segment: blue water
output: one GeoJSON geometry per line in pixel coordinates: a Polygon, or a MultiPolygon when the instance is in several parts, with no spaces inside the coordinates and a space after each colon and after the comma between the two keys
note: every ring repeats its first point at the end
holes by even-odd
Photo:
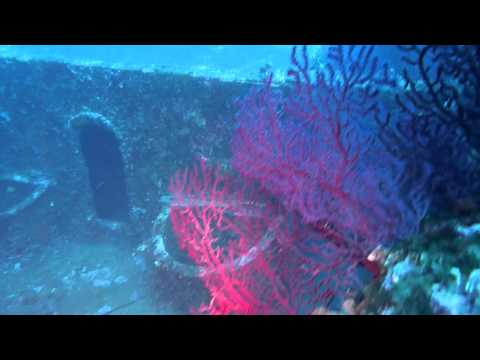
{"type": "MultiPolygon", "coordinates": [[[[258,76],[260,68],[270,66],[279,77],[283,76],[289,64],[290,45],[195,45],[189,46],[175,45],[18,45],[11,46],[0,46],[0,56],[24,59],[51,60],[83,65],[96,65],[121,69],[134,69],[146,71],[160,71],[190,74],[196,76],[212,77],[228,80],[255,80],[258,76]]],[[[311,51],[322,55],[326,51],[326,46],[312,46],[311,51]]]]}
{"type": "MultiPolygon", "coordinates": [[[[94,65],[119,69],[134,69],[148,72],[157,71],[179,73],[211,78],[217,78],[230,81],[245,81],[258,79],[262,69],[268,67],[273,71],[275,80],[283,80],[290,65],[290,54],[292,45],[139,45],[16,45],[0,46],[0,57],[12,57],[23,60],[45,60],[58,61],[80,65],[94,65]]],[[[388,60],[393,67],[400,65],[400,57],[393,46],[379,47],[375,50],[382,60],[388,60]]],[[[311,45],[308,52],[312,58],[324,59],[329,45],[311,45]]]]}

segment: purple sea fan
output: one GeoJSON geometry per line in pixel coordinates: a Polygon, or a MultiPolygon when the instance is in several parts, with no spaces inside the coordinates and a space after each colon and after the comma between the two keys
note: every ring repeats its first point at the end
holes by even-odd
{"type": "Polygon", "coordinates": [[[416,229],[428,206],[428,200],[424,195],[422,179],[411,181],[405,171],[405,165],[385,151],[369,124],[375,124],[374,118],[382,115],[382,109],[378,89],[382,86],[393,86],[386,67],[379,67],[377,58],[373,56],[373,47],[347,47],[337,46],[330,49],[329,60],[323,71],[318,71],[312,76],[306,49],[302,49],[300,62],[295,47],[292,52],[291,60],[293,69],[288,72],[294,85],[286,89],[287,95],[272,88],[270,76],[260,89],[254,89],[239,103],[240,107],[237,117],[238,125],[233,142],[233,166],[244,177],[258,181],[262,188],[278,198],[287,210],[299,213],[304,223],[319,229],[327,226],[335,229],[337,246],[350,249],[358,248],[356,258],[366,257],[376,246],[398,237],[406,236],[416,229]]]}

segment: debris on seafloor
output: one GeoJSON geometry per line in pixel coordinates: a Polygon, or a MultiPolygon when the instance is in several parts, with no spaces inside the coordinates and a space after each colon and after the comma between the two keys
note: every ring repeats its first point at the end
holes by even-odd
{"type": "Polygon", "coordinates": [[[15,184],[22,187],[29,187],[28,194],[15,200],[12,204],[8,204],[7,208],[0,207],[0,219],[14,216],[30,206],[46,192],[49,187],[55,185],[55,181],[47,176],[38,171],[33,170],[24,174],[16,173],[0,175],[0,184],[2,183],[6,184],[6,188],[5,192],[11,194],[15,194],[15,184]]]}
{"type": "Polygon", "coordinates": [[[68,274],[62,278],[63,283],[70,289],[77,284],[79,280],[84,283],[89,284],[97,288],[108,288],[114,284],[119,285],[126,283],[128,280],[127,276],[121,275],[115,276],[113,270],[107,266],[87,271],[87,268],[85,267],[78,271],[73,270],[68,274]]]}
{"type": "Polygon", "coordinates": [[[105,315],[112,311],[113,308],[109,305],[104,305],[98,310],[97,310],[96,314],[99,315],[105,315]]]}

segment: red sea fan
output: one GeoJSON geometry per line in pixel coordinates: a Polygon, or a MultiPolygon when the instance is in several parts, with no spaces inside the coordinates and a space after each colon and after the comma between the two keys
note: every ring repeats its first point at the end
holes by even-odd
{"type": "Polygon", "coordinates": [[[211,296],[210,304],[201,306],[200,311],[210,314],[252,314],[293,313],[294,309],[290,306],[287,293],[282,292],[275,273],[270,266],[269,251],[268,247],[274,247],[272,243],[282,238],[276,234],[280,226],[280,217],[268,203],[257,203],[246,186],[235,186],[235,182],[228,176],[221,174],[220,169],[208,167],[203,160],[193,171],[186,170],[178,173],[171,181],[170,190],[176,203],[191,202],[190,207],[172,207],[170,215],[173,229],[178,238],[180,247],[187,252],[196,265],[202,268],[200,277],[211,296]]]}

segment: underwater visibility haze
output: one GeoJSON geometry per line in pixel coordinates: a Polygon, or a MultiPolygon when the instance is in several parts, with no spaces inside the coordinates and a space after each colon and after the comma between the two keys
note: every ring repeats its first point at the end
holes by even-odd
{"type": "Polygon", "coordinates": [[[369,45],[253,46],[91,45],[39,46],[0,46],[0,314],[76,314],[80,315],[139,314],[276,315],[357,315],[480,314],[480,129],[480,46],[467,45],[369,45]]]}

